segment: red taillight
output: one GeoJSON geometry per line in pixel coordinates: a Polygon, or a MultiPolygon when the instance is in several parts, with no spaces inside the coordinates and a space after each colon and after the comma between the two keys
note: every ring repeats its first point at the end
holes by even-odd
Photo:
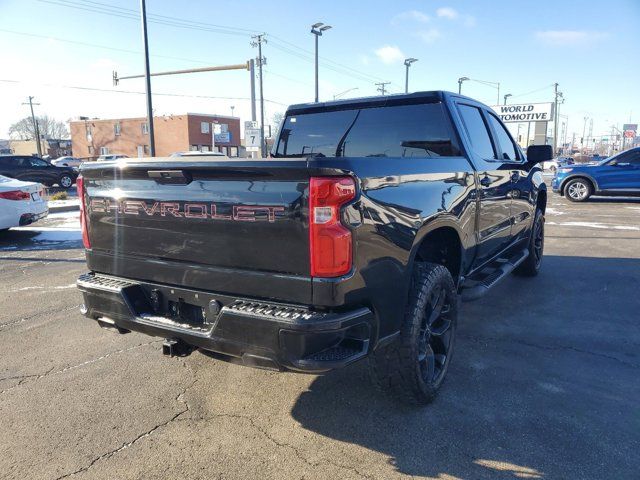
{"type": "Polygon", "coordinates": [[[27,201],[31,199],[31,195],[27,192],[19,190],[13,190],[15,191],[0,192],[0,199],[19,201],[23,200],[27,201]]]}
{"type": "Polygon", "coordinates": [[[76,186],[78,195],[80,202],[80,220],[82,235],[83,244],[86,249],[90,249],[91,246],[88,233],[87,214],[85,204],[85,189],[83,175],[79,175],[76,180],[76,186]]]}
{"type": "Polygon", "coordinates": [[[352,266],[352,236],[350,230],[341,224],[340,217],[340,207],[355,198],[356,192],[355,181],[350,177],[311,177],[309,191],[310,239],[310,251],[311,277],[335,277],[343,275],[349,272],[352,266]]]}

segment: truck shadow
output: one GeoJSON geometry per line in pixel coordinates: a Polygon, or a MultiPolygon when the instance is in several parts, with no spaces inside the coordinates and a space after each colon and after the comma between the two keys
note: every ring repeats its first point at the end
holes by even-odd
{"type": "Polygon", "coordinates": [[[81,249],[83,246],[80,232],[57,231],[48,231],[44,232],[32,230],[9,230],[0,232],[0,252],[35,251],[81,249]]]}
{"type": "MultiPolygon", "coordinates": [[[[512,277],[478,302],[463,304],[455,354],[446,383],[435,402],[423,408],[404,407],[375,391],[367,377],[367,364],[358,364],[317,378],[293,406],[292,415],[304,428],[333,439],[385,454],[392,469],[404,474],[442,478],[472,479],[559,478],[606,478],[613,464],[620,479],[637,471],[631,451],[619,446],[640,443],[640,423],[634,399],[640,394],[638,345],[640,338],[636,320],[640,305],[637,293],[640,259],[546,256],[543,272],[534,279],[512,277]]],[[[364,472],[383,479],[384,472],[364,472]]]]}

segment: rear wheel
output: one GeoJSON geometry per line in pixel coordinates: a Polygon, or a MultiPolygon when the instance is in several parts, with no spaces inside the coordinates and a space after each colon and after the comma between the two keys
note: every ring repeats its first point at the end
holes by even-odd
{"type": "Polygon", "coordinates": [[[67,174],[63,174],[60,178],[58,183],[62,188],[69,189],[73,184],[73,180],[72,176],[67,174]]]}
{"type": "Polygon", "coordinates": [[[570,201],[575,202],[582,202],[586,200],[590,197],[593,192],[592,184],[587,180],[583,178],[577,178],[569,181],[566,185],[564,191],[566,196],[570,201]]]}
{"type": "Polygon", "coordinates": [[[529,256],[514,270],[514,274],[524,276],[536,276],[539,272],[543,256],[544,246],[544,215],[540,209],[537,209],[535,215],[528,247],[529,251],[529,256]]]}
{"type": "Polygon", "coordinates": [[[441,265],[417,262],[414,267],[411,289],[399,338],[392,344],[375,351],[369,359],[370,369],[374,383],[385,392],[406,403],[421,405],[431,402],[435,397],[446,376],[453,352],[458,312],[458,300],[454,282],[448,269],[441,265]]]}

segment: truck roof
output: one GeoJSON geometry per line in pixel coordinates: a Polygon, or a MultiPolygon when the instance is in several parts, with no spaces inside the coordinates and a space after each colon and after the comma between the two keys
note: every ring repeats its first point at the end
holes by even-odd
{"type": "Polygon", "coordinates": [[[464,98],[477,103],[477,101],[459,94],[447,91],[439,90],[435,91],[423,91],[406,94],[393,94],[382,96],[363,97],[337,100],[314,103],[293,104],[287,110],[288,113],[299,113],[323,110],[335,110],[342,109],[346,107],[356,107],[360,106],[364,107],[381,106],[391,103],[394,104],[413,103],[417,101],[435,102],[442,101],[449,96],[464,98]]]}

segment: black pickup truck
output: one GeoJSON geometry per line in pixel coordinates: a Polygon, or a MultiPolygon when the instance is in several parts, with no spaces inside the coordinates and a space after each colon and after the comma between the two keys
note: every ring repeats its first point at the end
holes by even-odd
{"type": "Polygon", "coordinates": [[[439,91],[290,106],[269,159],[156,158],[83,164],[78,184],[82,201],[81,220],[89,272],[77,280],[84,297],[83,313],[103,326],[120,332],[135,331],[165,338],[164,353],[177,354],[198,347],[247,365],[304,372],[324,372],[367,357],[377,384],[409,403],[426,403],[434,397],[446,374],[453,352],[459,299],[477,299],[511,272],[535,276],[542,261],[547,190],[537,163],[551,157],[551,147],[529,147],[527,159],[491,108],[466,97],[439,91]]]}

